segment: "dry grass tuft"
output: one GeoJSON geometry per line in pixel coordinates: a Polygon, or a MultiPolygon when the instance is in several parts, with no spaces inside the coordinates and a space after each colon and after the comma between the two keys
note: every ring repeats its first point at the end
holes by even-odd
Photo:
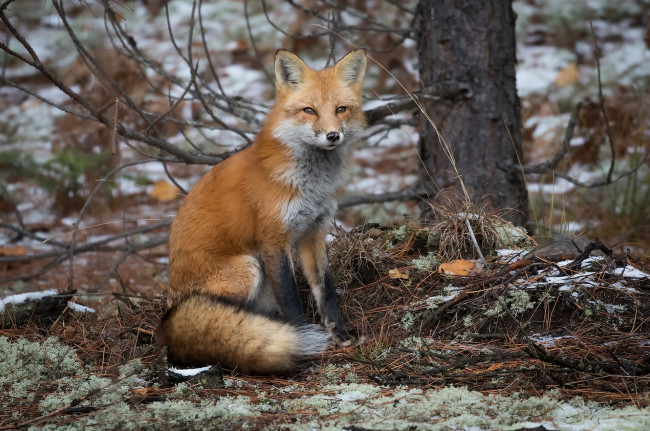
{"type": "Polygon", "coordinates": [[[429,242],[437,246],[437,253],[442,261],[451,261],[457,259],[475,259],[479,257],[472,237],[474,237],[482,253],[488,255],[500,248],[516,248],[531,245],[532,241],[522,229],[516,227],[490,210],[486,201],[479,205],[474,204],[451,193],[441,193],[435,205],[431,203],[431,208],[435,216],[435,220],[430,227],[430,237],[429,242]]]}

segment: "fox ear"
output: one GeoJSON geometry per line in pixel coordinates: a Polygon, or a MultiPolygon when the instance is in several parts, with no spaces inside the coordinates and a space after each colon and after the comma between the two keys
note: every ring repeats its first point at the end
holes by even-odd
{"type": "Polygon", "coordinates": [[[275,57],[275,68],[276,88],[285,87],[293,88],[303,82],[304,82],[305,73],[308,67],[301,59],[291,52],[286,50],[277,50],[275,57]]]}
{"type": "Polygon", "coordinates": [[[358,49],[349,53],[336,63],[335,70],[339,77],[349,86],[361,86],[364,78],[367,65],[367,58],[365,49],[358,49]]]}

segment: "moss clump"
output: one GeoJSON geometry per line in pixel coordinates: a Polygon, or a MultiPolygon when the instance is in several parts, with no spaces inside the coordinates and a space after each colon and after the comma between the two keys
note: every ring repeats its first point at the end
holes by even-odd
{"type": "Polygon", "coordinates": [[[439,262],[435,254],[430,251],[426,256],[422,256],[422,257],[411,260],[411,264],[415,266],[418,271],[423,272],[430,272],[435,270],[438,266],[439,262]]]}
{"type": "Polygon", "coordinates": [[[423,254],[434,250],[430,242],[430,232],[428,228],[423,227],[419,227],[411,223],[407,222],[392,230],[387,232],[383,236],[383,243],[385,248],[388,249],[406,245],[409,249],[417,251],[423,254]]]}
{"type": "Polygon", "coordinates": [[[501,219],[494,221],[494,229],[502,246],[510,248],[523,248],[530,247],[535,245],[534,241],[529,237],[525,228],[521,227],[516,227],[511,223],[501,219]]]}
{"type": "Polygon", "coordinates": [[[529,294],[522,290],[515,289],[509,291],[505,299],[501,299],[484,312],[485,316],[490,317],[502,317],[506,314],[505,307],[507,307],[510,311],[516,315],[521,315],[526,311],[535,307],[536,303],[532,301],[529,294]]]}
{"type": "Polygon", "coordinates": [[[532,308],[536,305],[532,302],[528,293],[522,290],[513,290],[509,292],[508,304],[509,302],[509,307],[515,315],[519,315],[532,308]]]}
{"type": "Polygon", "coordinates": [[[94,375],[90,375],[82,378],[76,377],[71,378],[67,377],[60,379],[57,383],[59,391],[44,397],[39,406],[42,411],[51,411],[66,406],[76,400],[87,398],[78,405],[83,406],[103,406],[120,404],[128,394],[129,389],[138,385],[140,382],[137,372],[141,370],[142,366],[139,360],[134,360],[119,368],[119,377],[114,381],[94,375]]]}
{"type": "Polygon", "coordinates": [[[62,344],[55,338],[48,338],[42,343],[34,342],[21,338],[12,343],[7,337],[0,337],[0,387],[5,387],[0,396],[0,405],[6,407],[9,399],[23,399],[27,401],[32,401],[35,393],[45,384],[52,384],[59,380],[80,374],[81,368],[74,350],[62,344]]]}

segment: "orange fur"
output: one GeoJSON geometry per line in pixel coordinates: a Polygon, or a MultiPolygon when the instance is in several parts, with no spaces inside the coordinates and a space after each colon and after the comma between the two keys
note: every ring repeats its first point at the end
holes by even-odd
{"type": "MultiPolygon", "coordinates": [[[[366,64],[365,51],[353,51],[333,67],[320,71],[309,69],[296,55],[280,50],[276,56],[276,101],[262,129],[251,146],[212,168],[191,190],[172,225],[170,241],[168,312],[161,327],[171,354],[181,362],[195,365],[217,361],[245,372],[262,373],[285,371],[292,367],[306,339],[320,346],[303,349],[310,354],[325,347],[325,338],[310,326],[281,324],[249,310],[235,310],[220,297],[247,303],[261,310],[278,312],[288,319],[296,318],[296,313],[282,307],[288,294],[293,295],[291,280],[287,280],[287,264],[293,278],[293,265],[285,262],[293,247],[299,250],[305,273],[320,306],[328,271],[325,236],[336,206],[335,196],[342,184],[350,147],[366,124],[361,105],[361,90],[366,64]],[[262,354],[253,362],[254,352],[263,352],[261,345],[275,354],[262,354]]],[[[336,320],[337,331],[343,331],[337,310],[323,317],[326,322],[336,320]]]]}

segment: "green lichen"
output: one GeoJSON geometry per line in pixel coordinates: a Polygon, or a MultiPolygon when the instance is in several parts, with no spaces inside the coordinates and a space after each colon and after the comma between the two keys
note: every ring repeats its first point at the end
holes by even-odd
{"type": "Polygon", "coordinates": [[[529,247],[534,245],[534,243],[527,233],[526,229],[521,227],[517,227],[506,221],[501,219],[497,221],[493,221],[493,228],[499,239],[500,244],[504,247],[521,248],[529,247]]]}
{"type": "Polygon", "coordinates": [[[346,401],[345,395],[337,397],[310,396],[284,403],[283,407],[290,409],[318,405],[319,415],[334,414],[325,421],[322,417],[315,417],[285,425],[290,429],[299,430],[311,429],[338,430],[353,423],[356,427],[371,429],[410,429],[414,427],[433,430],[464,429],[509,429],[524,428],[532,422],[554,429],[585,429],[600,424],[598,429],[645,429],[650,423],[649,409],[643,413],[633,407],[616,410],[594,404],[587,404],[578,399],[568,403],[561,402],[552,392],[542,397],[504,396],[488,396],[463,388],[448,387],[441,390],[401,389],[382,394],[380,390],[363,392],[359,389],[351,389],[353,394],[355,390],[365,396],[346,401]]]}
{"type": "Polygon", "coordinates": [[[408,222],[388,232],[383,235],[383,239],[384,247],[388,249],[403,244],[409,240],[410,247],[422,253],[425,253],[433,248],[429,246],[430,232],[428,228],[422,228],[408,222]]]}
{"type": "Polygon", "coordinates": [[[488,317],[501,317],[505,315],[505,311],[501,303],[502,302],[495,302],[493,306],[488,309],[484,312],[484,315],[488,317]]]}
{"type": "Polygon", "coordinates": [[[134,360],[119,368],[119,376],[116,380],[90,375],[83,377],[67,377],[57,380],[59,390],[46,396],[40,401],[39,406],[42,411],[51,411],[66,406],[76,400],[84,400],[78,404],[84,406],[104,406],[118,404],[124,399],[130,389],[138,385],[140,381],[137,372],[143,368],[139,360],[134,360]]]}
{"type": "Polygon", "coordinates": [[[437,259],[435,253],[429,252],[426,256],[422,256],[418,258],[411,260],[411,264],[415,266],[418,271],[423,272],[429,272],[433,271],[438,267],[439,263],[437,259]]]}
{"type": "Polygon", "coordinates": [[[491,307],[484,312],[484,315],[488,317],[502,317],[506,315],[506,306],[514,315],[521,315],[526,311],[535,307],[537,303],[532,301],[530,295],[524,290],[513,289],[507,292],[507,296],[494,303],[491,307]]]}
{"type": "Polygon", "coordinates": [[[519,315],[532,308],[536,305],[532,302],[528,293],[522,290],[511,290],[509,293],[508,303],[511,310],[515,315],[519,315]]]}
{"type": "Polygon", "coordinates": [[[53,382],[66,377],[80,374],[81,368],[74,350],[62,344],[55,338],[48,338],[42,343],[34,342],[21,338],[12,343],[7,337],[0,337],[0,387],[7,387],[0,399],[3,406],[5,397],[19,399],[32,400],[36,391],[47,382],[53,382]]]}
{"type": "Polygon", "coordinates": [[[400,325],[403,329],[407,329],[411,328],[414,323],[416,322],[418,315],[418,314],[409,311],[405,313],[404,314],[400,320],[400,325]]]}

